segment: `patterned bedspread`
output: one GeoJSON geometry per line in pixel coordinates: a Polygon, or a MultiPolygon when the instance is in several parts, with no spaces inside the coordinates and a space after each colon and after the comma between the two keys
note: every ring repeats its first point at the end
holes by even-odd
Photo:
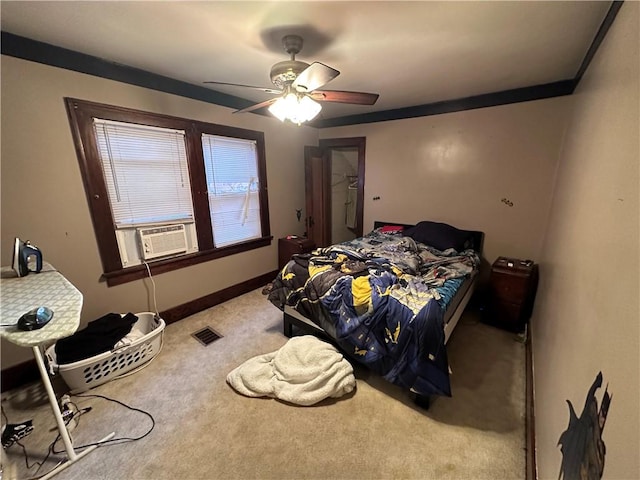
{"type": "Polygon", "coordinates": [[[376,230],[358,239],[316,250],[309,254],[295,255],[276,277],[268,298],[280,310],[289,305],[321,327],[352,357],[393,383],[411,389],[420,394],[451,395],[448,362],[444,341],[443,314],[445,308],[463,278],[475,274],[480,260],[473,250],[458,252],[452,249],[442,252],[398,234],[388,234],[376,230]]]}

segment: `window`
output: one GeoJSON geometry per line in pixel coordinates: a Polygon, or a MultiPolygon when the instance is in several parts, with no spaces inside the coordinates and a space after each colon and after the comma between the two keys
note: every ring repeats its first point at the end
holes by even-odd
{"type": "Polygon", "coordinates": [[[94,126],[97,142],[98,152],[116,228],[122,228],[127,226],[168,221],[193,221],[193,214],[185,144],[185,131],[116,122],[94,118],[94,126]]]}
{"type": "Polygon", "coordinates": [[[260,209],[258,190],[259,183],[256,156],[256,143],[246,140],[203,134],[202,139],[209,203],[215,245],[224,246],[261,236],[260,209]]]}
{"type": "Polygon", "coordinates": [[[106,280],[110,286],[145,277],[147,262],[156,274],[270,244],[270,237],[263,133],[259,132],[132,110],[73,99],[65,99],[106,280]]]}

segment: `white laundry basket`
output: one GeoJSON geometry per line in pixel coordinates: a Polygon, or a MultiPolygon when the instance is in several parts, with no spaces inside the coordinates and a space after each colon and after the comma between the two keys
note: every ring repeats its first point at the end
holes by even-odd
{"type": "Polygon", "coordinates": [[[159,353],[162,343],[162,336],[165,325],[165,321],[151,312],[143,312],[135,314],[138,318],[133,327],[145,334],[141,337],[127,345],[77,362],[59,365],[56,358],[55,345],[50,346],[45,352],[51,373],[60,373],[62,377],[73,393],[78,393],[103,384],[133,370],[151,360],[159,353]]]}

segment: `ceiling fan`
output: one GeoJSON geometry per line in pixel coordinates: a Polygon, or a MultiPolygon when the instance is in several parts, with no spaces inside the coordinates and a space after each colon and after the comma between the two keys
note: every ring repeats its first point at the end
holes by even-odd
{"type": "Polygon", "coordinates": [[[340,71],[319,62],[309,63],[296,60],[295,56],[302,50],[303,38],[297,35],[285,35],[282,40],[284,49],[290,56],[290,60],[279,62],[272,66],[270,73],[271,82],[278,88],[266,88],[248,85],[213,81],[203,82],[209,84],[226,85],[243,87],[277,95],[276,97],[233,112],[235,113],[250,112],[261,108],[268,107],[270,112],[282,121],[289,120],[298,124],[312,119],[321,111],[321,105],[317,102],[328,102],[367,105],[374,105],[378,98],[379,94],[360,92],[329,90],[319,90],[325,85],[339,75],[340,71]]]}

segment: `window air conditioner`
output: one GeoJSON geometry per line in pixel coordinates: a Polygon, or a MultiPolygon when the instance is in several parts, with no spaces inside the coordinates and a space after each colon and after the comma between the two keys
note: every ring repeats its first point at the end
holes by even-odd
{"type": "Polygon", "coordinates": [[[142,256],[146,260],[174,254],[183,253],[187,251],[187,240],[184,224],[177,224],[164,226],[138,229],[142,256]]]}

